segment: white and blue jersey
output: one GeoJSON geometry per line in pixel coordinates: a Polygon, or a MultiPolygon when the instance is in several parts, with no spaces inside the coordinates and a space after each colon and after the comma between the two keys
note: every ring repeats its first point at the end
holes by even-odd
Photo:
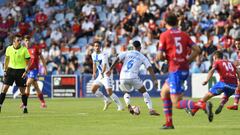
{"type": "Polygon", "coordinates": [[[92,52],[92,59],[94,64],[96,64],[98,75],[98,77],[103,77],[101,73],[102,73],[104,64],[106,64],[106,71],[108,71],[110,67],[109,68],[108,58],[108,54],[104,53],[99,53],[98,55],[95,51],[93,54],[92,52]]]}
{"type": "Polygon", "coordinates": [[[149,68],[151,65],[149,61],[143,54],[138,51],[134,50],[130,51],[128,51],[121,54],[117,57],[123,62],[123,65],[121,70],[120,77],[121,90],[129,92],[132,90],[132,87],[136,89],[141,89],[139,88],[143,87],[143,83],[141,79],[139,77],[139,71],[140,67],[142,64],[147,68],[149,68]]]}
{"type": "Polygon", "coordinates": [[[133,50],[132,51],[128,51],[120,54],[118,57],[123,63],[122,69],[120,74],[120,78],[123,79],[134,79],[139,78],[138,73],[139,75],[139,70],[141,65],[144,64],[145,67],[148,68],[152,65],[151,64],[147,58],[141,53],[139,51],[133,50]]]}
{"type": "Polygon", "coordinates": [[[106,87],[104,88],[111,88],[112,86],[112,77],[108,77],[108,76],[104,74],[104,75],[101,74],[103,70],[104,65],[106,65],[106,71],[108,71],[110,69],[108,59],[108,54],[104,53],[99,53],[94,52],[91,56],[92,56],[93,63],[97,65],[96,66],[98,74],[96,80],[95,79],[94,84],[103,85],[106,87]]]}

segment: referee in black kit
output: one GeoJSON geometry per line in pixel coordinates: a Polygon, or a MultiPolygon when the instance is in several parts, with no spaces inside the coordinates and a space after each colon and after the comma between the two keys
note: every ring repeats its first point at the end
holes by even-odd
{"type": "Polygon", "coordinates": [[[4,82],[0,96],[0,112],[8,90],[11,85],[15,82],[18,87],[20,90],[22,97],[22,102],[24,106],[23,109],[23,113],[28,113],[27,106],[27,97],[25,93],[26,81],[26,76],[28,72],[29,63],[30,57],[30,55],[27,48],[21,45],[21,36],[17,35],[13,38],[13,44],[7,47],[5,55],[6,55],[5,59],[4,70],[4,79],[3,84],[4,82]]]}

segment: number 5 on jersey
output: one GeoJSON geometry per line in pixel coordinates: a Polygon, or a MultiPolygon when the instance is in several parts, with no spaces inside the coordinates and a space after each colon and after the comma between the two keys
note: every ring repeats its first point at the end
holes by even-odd
{"type": "Polygon", "coordinates": [[[174,37],[175,44],[176,48],[176,52],[177,54],[181,54],[183,52],[182,47],[182,45],[180,41],[181,41],[181,37],[174,37]]]}

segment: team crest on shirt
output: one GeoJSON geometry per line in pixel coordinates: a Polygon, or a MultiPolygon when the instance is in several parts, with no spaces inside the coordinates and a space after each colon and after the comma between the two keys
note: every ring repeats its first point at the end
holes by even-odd
{"type": "Polygon", "coordinates": [[[102,61],[103,60],[96,60],[95,62],[97,65],[101,65],[102,61]]]}

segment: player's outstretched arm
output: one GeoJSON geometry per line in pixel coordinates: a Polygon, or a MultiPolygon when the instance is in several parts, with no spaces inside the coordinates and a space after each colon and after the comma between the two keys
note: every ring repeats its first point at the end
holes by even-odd
{"type": "Polygon", "coordinates": [[[215,68],[212,68],[208,73],[207,79],[201,84],[206,85],[210,79],[213,75],[215,70],[215,68]]]}
{"type": "Polygon", "coordinates": [[[200,49],[197,45],[193,45],[195,46],[192,46],[191,50],[192,48],[192,52],[188,59],[189,64],[190,63],[194,61],[196,57],[200,54],[201,50],[200,49]]]}
{"type": "Polygon", "coordinates": [[[151,66],[146,69],[149,71],[149,72],[151,76],[154,83],[154,86],[157,87],[158,83],[157,85],[157,80],[154,72],[152,67],[151,66]]]}
{"type": "Polygon", "coordinates": [[[113,63],[110,68],[106,73],[109,77],[111,74],[111,72],[116,65],[120,60],[118,56],[117,58],[113,63]]]}

